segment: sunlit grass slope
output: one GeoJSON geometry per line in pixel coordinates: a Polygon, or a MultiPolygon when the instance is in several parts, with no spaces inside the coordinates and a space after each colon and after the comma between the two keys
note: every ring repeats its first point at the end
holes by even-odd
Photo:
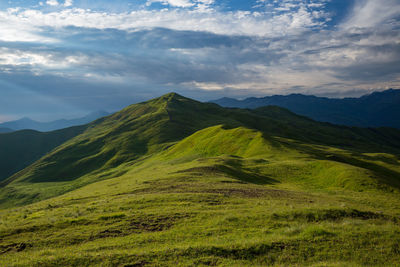
{"type": "MultiPolygon", "coordinates": [[[[0,207],[25,204],[59,195],[96,181],[121,175],[122,171],[111,171],[122,164],[131,163],[156,154],[186,137],[210,126],[221,125],[229,130],[240,127],[257,131],[256,141],[252,144],[247,143],[251,138],[242,138],[243,144],[236,143],[243,130],[234,130],[222,133],[221,139],[234,140],[235,145],[251,154],[261,150],[265,152],[264,146],[282,146],[276,137],[287,138],[311,145],[308,147],[302,146],[300,153],[305,153],[320,157],[325,157],[324,153],[315,150],[314,145],[327,145],[346,148],[359,152],[387,152],[398,153],[400,145],[399,131],[391,129],[366,129],[342,127],[316,122],[277,107],[260,108],[254,111],[222,108],[214,104],[201,103],[172,93],[153,100],[130,106],[121,111],[90,124],[84,133],[68,141],[29,167],[13,176],[6,181],[8,185],[0,191],[0,207]]],[[[228,152],[222,142],[219,147],[207,148],[208,152],[228,152]]],[[[357,166],[363,162],[350,162],[345,158],[337,158],[335,161],[357,166]]],[[[382,180],[390,180],[393,173],[387,172],[382,180]]],[[[189,153],[184,149],[175,153],[189,153]]],[[[395,178],[391,183],[398,183],[395,178]]],[[[286,146],[297,146],[293,143],[286,146]]],[[[292,149],[298,151],[298,146],[292,149]]]]}
{"type": "Polygon", "coordinates": [[[172,93],[157,99],[128,107],[120,112],[90,125],[84,133],[70,140],[23,171],[13,176],[0,191],[2,210],[0,210],[0,266],[85,266],[89,265],[110,266],[163,266],[167,265],[190,266],[294,266],[395,266],[400,260],[400,189],[399,132],[391,129],[370,129],[348,128],[318,123],[276,107],[256,110],[225,109],[211,104],[203,104],[172,93]]]}
{"type": "MultiPolygon", "coordinates": [[[[196,149],[182,157],[174,154],[176,146],[187,145],[185,140],[162,153],[130,166],[119,166],[124,175],[91,184],[58,197],[22,207],[9,209],[0,212],[1,220],[0,229],[1,243],[0,264],[12,266],[93,265],[108,266],[136,264],[140,266],[174,265],[183,266],[198,265],[203,266],[212,265],[233,266],[276,265],[361,266],[368,265],[395,266],[400,259],[399,249],[400,235],[400,214],[398,193],[376,189],[372,180],[360,172],[340,163],[331,162],[335,169],[326,169],[327,177],[319,172],[327,163],[282,147],[281,154],[273,154],[274,149],[246,158],[239,156],[225,155],[204,157],[202,152],[196,149]],[[331,180],[330,177],[346,178],[342,181],[331,180]],[[354,177],[358,180],[346,184],[346,179],[351,181],[354,177]],[[334,176],[341,172],[342,177],[334,176]]],[[[347,154],[344,150],[336,154],[347,154]]]]}

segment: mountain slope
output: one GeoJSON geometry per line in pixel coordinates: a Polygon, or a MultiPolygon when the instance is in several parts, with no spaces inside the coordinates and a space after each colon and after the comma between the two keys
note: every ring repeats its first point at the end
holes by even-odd
{"type": "Polygon", "coordinates": [[[63,144],[27,168],[7,180],[7,184],[0,189],[0,265],[9,266],[212,266],[395,266],[400,260],[399,244],[400,220],[400,184],[399,131],[394,129],[366,129],[343,127],[317,122],[277,107],[268,107],[255,110],[226,109],[213,104],[200,103],[175,94],[168,94],[160,98],[130,106],[118,113],[89,124],[86,131],[63,144]]]}
{"type": "Polygon", "coordinates": [[[26,130],[0,134],[0,182],[16,172],[21,170],[40,158],[45,154],[69,139],[80,134],[85,130],[86,126],[77,126],[69,128],[45,133],[43,133],[31,130],[26,130]]]}
{"type": "Polygon", "coordinates": [[[9,128],[0,128],[0,133],[6,133],[14,131],[13,130],[9,128]]]}
{"type": "Polygon", "coordinates": [[[377,92],[357,98],[332,99],[328,98],[312,96],[297,94],[293,94],[285,96],[279,95],[261,98],[249,98],[242,100],[238,100],[230,98],[222,98],[211,102],[218,104],[224,107],[255,108],[272,105],[286,108],[298,114],[306,116],[319,121],[328,122],[343,125],[363,127],[383,127],[381,126],[400,128],[400,90],[395,90],[391,89],[381,92],[377,92]]]}
{"type": "MultiPolygon", "coordinates": [[[[296,152],[323,159],[327,157],[326,153],[314,148],[320,145],[348,149],[354,153],[373,152],[379,152],[400,153],[400,132],[393,129],[366,129],[341,127],[323,123],[319,123],[277,107],[270,107],[253,110],[226,109],[213,104],[202,103],[174,94],[169,94],[159,98],[130,106],[121,111],[92,123],[85,132],[60,146],[26,169],[12,176],[6,181],[8,185],[0,192],[0,204],[9,205],[10,201],[9,195],[22,190],[20,198],[11,200],[14,204],[18,203],[22,204],[58,195],[90,183],[122,173],[120,166],[125,164],[132,165],[156,154],[161,152],[182,139],[211,126],[222,125],[227,129],[243,127],[257,131],[264,141],[296,152]],[[312,146],[306,153],[304,148],[292,143],[288,139],[312,146]],[[23,185],[28,183],[36,186],[27,190],[23,185]],[[275,139],[284,137],[285,141],[275,139]]],[[[384,174],[384,183],[397,186],[397,181],[384,174]]],[[[337,161],[349,163],[346,158],[337,157],[337,161]]]]}
{"type": "Polygon", "coordinates": [[[0,128],[9,128],[13,130],[22,130],[27,129],[39,131],[43,132],[52,131],[65,128],[86,124],[95,120],[102,117],[109,115],[109,113],[102,111],[98,111],[89,114],[81,118],[73,119],[70,120],[64,119],[48,122],[41,122],[35,121],[29,118],[24,118],[14,121],[6,122],[0,124],[0,128]]]}

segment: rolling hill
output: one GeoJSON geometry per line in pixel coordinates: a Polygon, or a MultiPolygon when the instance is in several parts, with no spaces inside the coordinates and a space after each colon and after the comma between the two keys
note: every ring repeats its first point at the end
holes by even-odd
{"type": "Polygon", "coordinates": [[[400,90],[390,89],[382,92],[377,92],[357,98],[333,99],[329,98],[298,94],[269,96],[261,98],[248,98],[243,100],[239,100],[230,98],[222,98],[211,102],[218,104],[224,107],[250,108],[252,109],[272,105],[286,108],[298,114],[309,117],[317,121],[328,122],[342,125],[364,127],[391,127],[400,128],[400,90]]]}
{"type": "Polygon", "coordinates": [[[78,126],[55,131],[43,133],[31,130],[25,130],[8,133],[4,133],[0,134],[0,182],[10,176],[28,166],[54,148],[60,145],[69,139],[81,133],[85,130],[86,126],[78,126]]]}
{"type": "Polygon", "coordinates": [[[83,125],[102,117],[109,115],[109,113],[104,111],[96,111],[98,112],[93,112],[81,118],[71,119],[70,120],[64,119],[57,120],[49,122],[40,122],[33,120],[29,118],[23,118],[18,120],[6,122],[0,124],[0,128],[10,129],[10,131],[24,130],[28,129],[33,130],[44,132],[53,131],[65,128],[76,126],[83,125]]]}
{"type": "Polygon", "coordinates": [[[84,131],[59,146],[28,167],[5,180],[0,186],[0,264],[13,266],[44,265],[155,266],[159,265],[198,266],[310,265],[333,266],[392,265],[400,260],[400,208],[400,131],[392,128],[362,128],[339,126],[315,121],[275,106],[248,110],[233,108],[224,108],[212,103],[201,103],[172,93],[149,101],[132,105],[116,113],[87,125],[84,131]]]}

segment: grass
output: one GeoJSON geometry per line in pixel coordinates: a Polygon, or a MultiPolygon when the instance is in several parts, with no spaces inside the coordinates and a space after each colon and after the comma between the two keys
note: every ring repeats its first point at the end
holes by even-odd
{"type": "Polygon", "coordinates": [[[8,266],[95,265],[104,266],[136,264],[149,265],[212,265],[233,266],[260,265],[308,265],[319,264],[323,266],[348,265],[359,266],[368,265],[395,266],[400,259],[398,244],[400,240],[400,215],[398,194],[378,191],[373,194],[364,192],[334,191],[310,192],[309,188],[283,181],[279,183],[261,184],[246,182],[218,171],[200,172],[192,168],[213,166],[221,160],[227,160],[226,156],[192,161],[178,164],[159,160],[156,166],[152,161],[136,166],[122,176],[88,185],[64,195],[27,206],[4,210],[0,213],[1,219],[0,227],[1,249],[0,264],[8,266]]]}
{"type": "MultiPolygon", "coordinates": [[[[215,113],[216,106],[193,103],[186,99],[174,101],[175,95],[168,95],[163,98],[130,107],[90,127],[87,131],[64,144],[13,178],[8,185],[0,190],[1,205],[0,216],[0,266],[163,266],[167,265],[192,266],[396,266],[400,260],[400,201],[399,195],[400,167],[396,144],[388,149],[383,141],[369,142],[380,131],[345,128],[344,133],[332,126],[319,124],[321,132],[309,135],[292,125],[293,115],[281,110],[272,110],[270,116],[277,120],[279,113],[284,113],[280,124],[252,127],[252,121],[271,122],[265,114],[264,119],[255,115],[243,123],[248,111],[223,109],[224,117],[215,113]],[[333,137],[362,132],[354,146],[332,145],[333,137]],[[194,112],[186,125],[182,123],[186,116],[179,112],[187,101],[192,108],[186,113],[194,112]],[[324,142],[323,136],[331,132],[331,139],[324,142]],[[81,166],[97,166],[89,171],[81,166]]],[[[298,120],[297,125],[315,123],[306,119],[298,120]]],[[[396,142],[394,137],[385,142],[396,142]]]]}
{"type": "Polygon", "coordinates": [[[8,133],[0,133],[0,182],[15,173],[23,169],[39,159],[48,152],[70,139],[82,133],[86,128],[86,126],[78,126],[44,133],[31,130],[25,130],[8,133]]]}

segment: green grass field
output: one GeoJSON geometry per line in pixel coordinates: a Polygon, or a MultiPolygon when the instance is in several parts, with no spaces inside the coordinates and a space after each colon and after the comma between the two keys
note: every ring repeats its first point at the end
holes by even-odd
{"type": "Polygon", "coordinates": [[[94,123],[82,134],[68,141],[26,169],[9,178],[0,191],[0,266],[272,266],[398,266],[400,261],[400,187],[399,132],[391,129],[368,129],[350,128],[318,123],[277,108],[262,109],[254,111],[221,108],[210,104],[203,104],[174,95],[168,95],[152,101],[132,106],[120,112],[94,123]]]}

